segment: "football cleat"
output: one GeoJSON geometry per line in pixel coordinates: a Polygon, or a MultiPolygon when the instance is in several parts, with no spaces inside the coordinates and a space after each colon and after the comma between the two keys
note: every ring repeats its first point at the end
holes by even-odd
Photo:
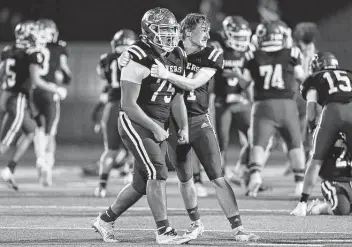
{"type": "Polygon", "coordinates": [[[208,193],[206,188],[203,184],[198,182],[199,183],[195,183],[196,192],[198,197],[207,197],[208,195],[208,193]]]}
{"type": "Polygon", "coordinates": [[[247,187],[247,191],[246,194],[247,196],[256,197],[260,187],[261,187],[262,183],[262,179],[260,174],[259,172],[255,172],[251,174],[250,177],[249,183],[247,187]]]}
{"type": "Polygon", "coordinates": [[[103,198],[106,197],[107,192],[106,189],[99,186],[95,189],[94,194],[95,197],[99,197],[103,198]]]}
{"type": "Polygon", "coordinates": [[[243,227],[244,226],[240,226],[234,229],[233,229],[235,233],[235,239],[236,241],[247,242],[255,242],[259,240],[259,236],[255,235],[256,234],[246,232],[243,227]]]}
{"type": "Polygon", "coordinates": [[[187,243],[191,240],[188,236],[179,236],[174,228],[170,227],[167,227],[166,231],[162,234],[158,234],[157,232],[156,239],[156,243],[159,244],[172,244],[177,245],[187,243]]]}
{"type": "Polygon", "coordinates": [[[6,168],[4,168],[1,172],[1,178],[3,179],[10,189],[14,189],[12,190],[18,191],[18,187],[14,179],[14,175],[13,174],[7,166],[6,168]]]}
{"type": "Polygon", "coordinates": [[[191,221],[191,223],[188,229],[184,234],[183,236],[188,237],[192,240],[196,239],[199,236],[203,234],[204,230],[204,226],[201,220],[197,220],[199,221],[191,221]]]}
{"type": "Polygon", "coordinates": [[[102,214],[99,214],[99,215],[93,222],[92,228],[94,228],[96,232],[100,233],[102,237],[104,242],[110,243],[114,242],[118,242],[119,241],[115,239],[114,234],[114,221],[110,222],[106,222],[102,220],[100,216],[102,214]]]}

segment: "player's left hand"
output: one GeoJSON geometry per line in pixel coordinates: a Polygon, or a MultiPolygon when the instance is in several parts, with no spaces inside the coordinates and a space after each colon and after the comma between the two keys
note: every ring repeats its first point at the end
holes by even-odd
{"type": "Polygon", "coordinates": [[[169,72],[161,62],[156,59],[154,60],[156,64],[152,65],[151,72],[151,76],[154,77],[164,79],[168,79],[169,72]]]}
{"type": "Polygon", "coordinates": [[[120,56],[118,59],[118,63],[120,70],[123,67],[127,66],[131,58],[130,55],[128,51],[124,51],[120,56]]]}
{"type": "Polygon", "coordinates": [[[189,143],[189,131],[187,130],[182,129],[178,131],[178,144],[185,144],[189,143]]]}
{"type": "Polygon", "coordinates": [[[290,213],[291,215],[298,216],[306,216],[307,212],[307,203],[303,202],[299,202],[295,209],[290,213]]]}

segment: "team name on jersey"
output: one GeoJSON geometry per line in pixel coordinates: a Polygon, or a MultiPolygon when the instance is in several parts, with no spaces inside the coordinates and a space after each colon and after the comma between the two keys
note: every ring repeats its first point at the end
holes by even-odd
{"type": "Polygon", "coordinates": [[[200,68],[200,67],[195,65],[191,63],[187,63],[187,65],[186,69],[189,70],[196,72],[198,72],[200,68]]]}
{"type": "Polygon", "coordinates": [[[170,72],[175,73],[181,73],[182,71],[182,67],[178,66],[173,66],[175,65],[169,66],[171,65],[166,65],[166,67],[170,72]]]}
{"type": "Polygon", "coordinates": [[[224,67],[243,67],[244,63],[244,58],[242,58],[238,60],[224,60],[224,67]]]}

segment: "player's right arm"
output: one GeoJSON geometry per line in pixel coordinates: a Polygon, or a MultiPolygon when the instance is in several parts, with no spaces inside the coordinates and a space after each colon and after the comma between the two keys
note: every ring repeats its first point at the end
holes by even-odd
{"type": "Polygon", "coordinates": [[[318,92],[315,85],[315,79],[313,76],[309,76],[302,84],[300,88],[300,89],[302,96],[307,102],[306,108],[307,110],[306,116],[310,131],[311,131],[315,128],[317,124],[318,112],[318,102],[319,98],[318,92]]]}
{"type": "Polygon", "coordinates": [[[126,67],[123,67],[121,73],[121,108],[128,116],[131,120],[137,123],[147,129],[153,132],[154,135],[158,141],[162,141],[167,139],[168,135],[166,131],[162,128],[147,115],[140,107],[137,103],[137,100],[140,93],[142,80],[150,74],[150,70],[144,66],[132,60],[131,60],[126,67]]]}

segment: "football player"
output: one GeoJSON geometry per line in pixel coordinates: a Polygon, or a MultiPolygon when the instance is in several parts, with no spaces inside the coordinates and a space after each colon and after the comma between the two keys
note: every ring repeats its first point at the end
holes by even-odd
{"type": "MultiPolygon", "coordinates": [[[[104,151],[100,158],[100,167],[99,174],[100,178],[99,185],[95,190],[93,194],[97,197],[106,197],[106,187],[110,171],[112,169],[115,162],[119,164],[123,161],[128,154],[128,151],[125,147],[120,138],[116,122],[118,118],[118,114],[120,105],[121,94],[120,81],[120,77],[121,71],[118,67],[118,58],[127,48],[135,42],[136,36],[132,30],[127,29],[123,29],[116,32],[110,43],[112,49],[111,53],[101,55],[97,70],[99,76],[107,81],[109,86],[107,91],[108,97],[107,101],[105,105],[101,121],[101,125],[104,141],[104,151]]],[[[133,160],[130,156],[127,166],[132,165],[133,160]]]]}
{"type": "Polygon", "coordinates": [[[188,236],[179,236],[169,223],[167,215],[166,190],[167,168],[166,163],[167,139],[169,135],[167,128],[167,123],[170,117],[171,110],[180,129],[179,138],[180,143],[188,142],[188,128],[186,108],[183,99],[182,90],[176,88],[166,80],[157,79],[151,76],[152,65],[158,60],[165,65],[172,71],[180,75],[184,75],[186,64],[186,59],[184,51],[178,47],[179,35],[179,25],[173,13],[165,8],[157,7],[146,12],[141,21],[142,36],[135,44],[129,47],[128,51],[132,58],[128,65],[121,70],[121,108],[118,125],[120,135],[125,145],[133,154],[135,159],[132,183],[125,186],[118,195],[114,203],[94,220],[93,227],[102,235],[104,242],[116,242],[113,230],[114,223],[117,218],[140,199],[143,195],[147,194],[147,200],[157,226],[156,243],[161,244],[181,244],[191,241],[188,236]]]}
{"type": "Polygon", "coordinates": [[[5,78],[2,87],[3,91],[0,99],[1,105],[5,110],[7,115],[3,120],[1,132],[1,137],[0,152],[5,153],[8,149],[16,136],[21,130],[27,137],[22,139],[12,159],[9,163],[8,167],[2,170],[1,177],[14,189],[18,189],[14,182],[14,170],[20,157],[24,154],[31,142],[37,125],[31,116],[29,109],[31,103],[30,100],[32,85],[56,94],[62,99],[66,97],[67,92],[65,88],[59,87],[51,82],[46,82],[40,78],[40,71],[44,61],[44,56],[38,48],[39,32],[37,24],[33,21],[26,21],[17,25],[15,29],[15,36],[16,40],[15,45],[9,47],[5,50],[7,54],[2,54],[3,64],[4,68],[2,77],[5,78]]]}
{"type": "Polygon", "coordinates": [[[256,31],[259,49],[254,52],[250,51],[246,53],[246,58],[245,67],[250,73],[242,75],[240,82],[241,87],[246,87],[253,79],[254,83],[254,104],[252,108],[251,131],[252,142],[250,156],[250,163],[248,167],[250,171],[250,179],[247,189],[247,195],[255,197],[262,183],[261,172],[264,164],[265,150],[271,137],[277,129],[284,140],[289,151],[288,156],[294,172],[296,185],[295,194],[300,194],[302,190],[305,162],[304,152],[302,147],[297,106],[294,97],[297,80],[303,80],[304,74],[301,64],[301,54],[299,48],[295,47],[291,48],[285,48],[285,34],[284,29],[279,22],[272,22],[259,25],[256,31]]]}
{"type": "Polygon", "coordinates": [[[214,92],[216,96],[215,101],[215,108],[216,130],[222,155],[225,175],[230,181],[234,181],[238,180],[238,176],[233,176],[236,174],[229,171],[228,167],[227,152],[229,142],[231,121],[234,123],[243,140],[243,145],[240,154],[239,163],[247,165],[249,156],[248,135],[247,136],[250,123],[251,99],[251,89],[249,86],[247,91],[242,90],[238,85],[238,78],[237,74],[239,69],[243,73],[244,57],[245,52],[251,49],[250,44],[251,30],[248,22],[240,16],[227,16],[222,23],[223,28],[219,35],[214,37],[210,45],[223,51],[224,61],[224,70],[218,70],[214,77],[215,83],[214,88],[214,92]]]}
{"type": "Polygon", "coordinates": [[[316,128],[313,135],[313,147],[304,179],[304,183],[303,190],[300,201],[297,206],[291,213],[298,216],[305,216],[307,208],[307,201],[316,181],[319,171],[323,177],[328,182],[323,183],[324,191],[328,193],[331,198],[332,208],[337,213],[345,212],[345,209],[338,207],[339,193],[345,193],[346,198],[341,198],[341,200],[347,200],[349,191],[341,192],[345,189],[344,183],[331,183],[328,181],[339,181],[332,177],[336,174],[332,170],[326,171],[329,167],[322,164],[329,158],[330,152],[334,145],[336,140],[336,136],[341,132],[346,134],[346,141],[348,149],[348,153],[351,154],[352,148],[352,131],[351,133],[352,121],[351,105],[352,97],[352,87],[351,83],[352,77],[352,72],[339,68],[339,64],[335,55],[329,52],[317,52],[310,65],[312,74],[304,82],[301,87],[301,91],[303,98],[307,100],[307,117],[310,130],[316,128]],[[319,103],[323,108],[318,122],[317,119],[318,115],[317,106],[319,103]]]}
{"type": "Polygon", "coordinates": [[[347,148],[346,136],[344,133],[340,132],[333,147],[329,152],[329,157],[323,162],[319,172],[319,175],[322,180],[321,185],[321,190],[325,200],[323,202],[318,199],[316,199],[309,203],[306,210],[306,214],[319,215],[323,214],[334,215],[348,215],[352,212],[351,208],[352,198],[352,189],[351,185],[352,177],[351,156],[347,148]]]}
{"type": "MultiPolygon", "coordinates": [[[[180,190],[188,213],[191,220],[191,224],[185,235],[193,239],[204,232],[204,227],[200,219],[197,202],[196,191],[192,175],[193,171],[191,163],[191,149],[193,148],[215,190],[218,201],[234,232],[234,239],[237,241],[257,241],[259,237],[251,233],[245,232],[242,223],[235,195],[231,187],[223,176],[221,161],[221,155],[215,131],[210,121],[208,113],[209,103],[209,84],[210,80],[215,74],[217,70],[222,70],[224,61],[222,52],[213,48],[207,47],[207,42],[209,38],[210,24],[206,16],[201,14],[192,13],[187,15],[181,23],[181,28],[182,42],[186,52],[188,61],[186,69],[186,77],[177,74],[166,69],[164,65],[156,60],[157,64],[152,66],[151,75],[161,79],[170,81],[176,86],[186,90],[184,97],[187,108],[189,128],[189,143],[176,145],[175,149],[177,160],[175,168],[180,182],[180,190]]],[[[181,131],[183,126],[179,126],[181,131]]]]}
{"type": "MultiPolygon", "coordinates": [[[[52,183],[52,171],[55,161],[56,139],[57,129],[60,117],[60,97],[50,92],[43,90],[40,88],[36,88],[33,93],[33,100],[38,112],[37,119],[40,119],[41,131],[39,131],[34,140],[37,159],[36,165],[41,172],[41,182],[43,186],[50,186],[52,183]]],[[[40,73],[42,78],[46,81],[55,83],[59,85],[63,84],[68,85],[71,81],[71,72],[67,62],[68,55],[66,42],[58,39],[59,32],[54,21],[47,19],[41,19],[37,21],[40,29],[40,41],[46,45],[41,49],[41,53],[44,55],[44,59],[40,73]]]]}

